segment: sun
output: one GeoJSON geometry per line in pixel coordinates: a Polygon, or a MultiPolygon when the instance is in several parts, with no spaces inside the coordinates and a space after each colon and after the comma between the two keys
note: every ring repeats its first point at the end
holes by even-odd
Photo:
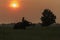
{"type": "Polygon", "coordinates": [[[17,4],[12,4],[12,7],[17,7],[17,4]]]}
{"type": "Polygon", "coordinates": [[[18,2],[16,1],[12,1],[9,6],[9,7],[14,8],[19,8],[20,6],[18,2]]]}
{"type": "Polygon", "coordinates": [[[12,2],[11,7],[16,8],[18,7],[18,4],[17,3],[13,3],[12,2]]]}

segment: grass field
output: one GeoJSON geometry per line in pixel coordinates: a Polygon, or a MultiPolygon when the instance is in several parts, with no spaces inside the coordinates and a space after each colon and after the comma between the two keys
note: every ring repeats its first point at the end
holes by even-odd
{"type": "Polygon", "coordinates": [[[25,30],[14,30],[13,27],[0,27],[0,40],[60,40],[60,27],[39,27],[37,26],[32,28],[28,28],[25,30]]]}

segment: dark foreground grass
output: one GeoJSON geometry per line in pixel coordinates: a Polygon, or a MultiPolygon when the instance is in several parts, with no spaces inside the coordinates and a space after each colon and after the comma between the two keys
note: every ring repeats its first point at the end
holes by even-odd
{"type": "Polygon", "coordinates": [[[1,27],[0,30],[0,40],[60,40],[60,27],[40,27],[28,28],[25,30],[15,30],[11,27],[1,27]]]}

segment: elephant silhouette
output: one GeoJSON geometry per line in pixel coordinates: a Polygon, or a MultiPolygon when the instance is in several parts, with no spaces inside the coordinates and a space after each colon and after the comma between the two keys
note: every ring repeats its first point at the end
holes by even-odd
{"type": "Polygon", "coordinates": [[[22,22],[19,22],[14,25],[14,29],[26,29],[27,26],[30,26],[35,25],[30,22],[24,19],[24,16],[22,19],[22,22]]]}

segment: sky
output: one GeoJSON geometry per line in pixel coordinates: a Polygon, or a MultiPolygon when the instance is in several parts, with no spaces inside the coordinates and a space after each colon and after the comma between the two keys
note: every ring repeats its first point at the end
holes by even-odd
{"type": "Polygon", "coordinates": [[[0,0],[0,23],[16,23],[20,21],[21,21],[22,17],[25,17],[25,19],[31,22],[36,23],[41,22],[41,20],[40,20],[43,10],[47,8],[48,9],[50,9],[57,17],[56,22],[59,23],[60,23],[60,0],[17,0],[18,4],[19,4],[19,8],[13,9],[15,8],[10,8],[9,5],[9,3],[12,3],[10,2],[14,0],[0,0]]]}

